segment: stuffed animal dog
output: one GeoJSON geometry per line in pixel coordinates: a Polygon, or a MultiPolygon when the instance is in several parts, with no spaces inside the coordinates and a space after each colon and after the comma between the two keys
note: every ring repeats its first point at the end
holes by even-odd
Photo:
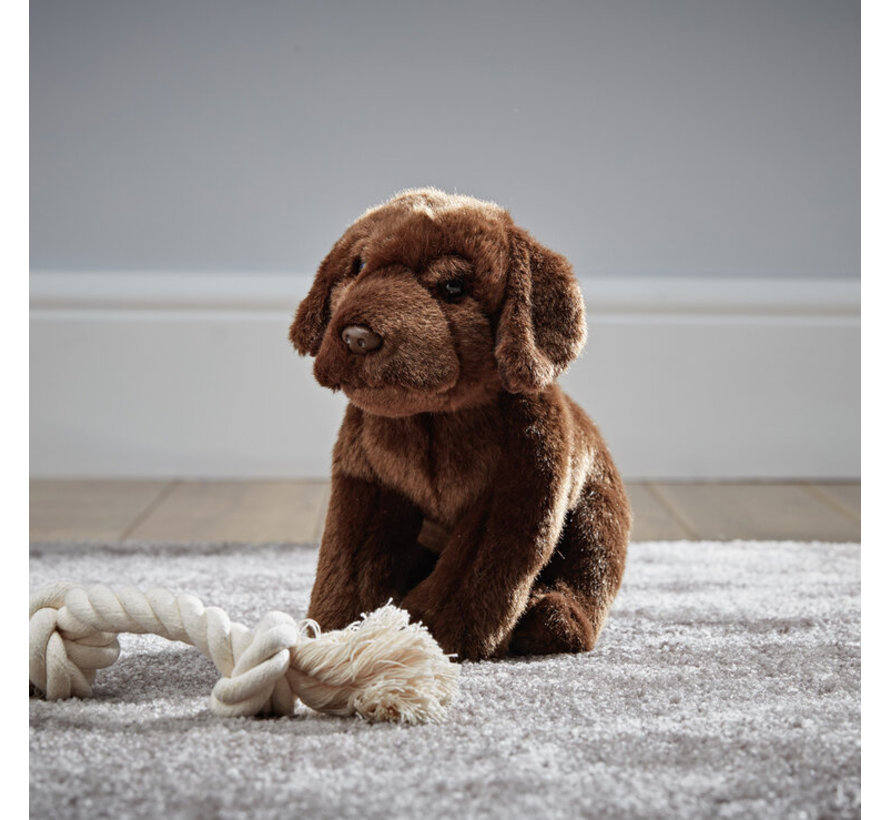
{"type": "Polygon", "coordinates": [[[321,264],[310,292],[298,308],[289,336],[299,353],[315,356],[314,373],[321,386],[344,391],[350,400],[333,454],[332,491],[308,615],[326,629],[341,628],[391,598],[427,626],[444,650],[464,659],[586,651],[594,645],[622,579],[631,517],[623,484],[596,427],[553,381],[580,352],[586,337],[584,304],[569,263],[516,226],[507,212],[492,203],[429,189],[410,190],[367,212],[348,229],[321,264]]]}

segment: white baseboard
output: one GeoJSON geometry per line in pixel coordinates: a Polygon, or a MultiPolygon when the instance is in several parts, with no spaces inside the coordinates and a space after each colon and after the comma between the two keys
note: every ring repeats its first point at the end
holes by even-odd
{"type": "MultiPolygon", "coordinates": [[[[309,275],[40,272],[31,274],[30,398],[31,474],[36,477],[322,477],[328,475],[330,452],[345,402],[313,381],[310,361],[299,358],[288,345],[287,332],[292,313],[312,281],[309,275]]],[[[627,478],[726,479],[856,479],[860,472],[860,330],[858,281],[628,278],[582,280],[589,313],[589,339],[585,352],[561,381],[599,424],[627,478]]]]}

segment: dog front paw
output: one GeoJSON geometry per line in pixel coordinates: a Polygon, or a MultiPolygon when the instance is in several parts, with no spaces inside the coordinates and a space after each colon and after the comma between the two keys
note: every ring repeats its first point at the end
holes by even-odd
{"type": "Polygon", "coordinates": [[[459,661],[476,661],[491,657],[496,653],[496,642],[493,637],[489,636],[474,617],[472,607],[453,600],[444,604],[436,599],[431,590],[421,583],[405,597],[401,606],[409,612],[413,621],[421,623],[425,626],[446,654],[455,655],[459,661]]]}
{"type": "Polygon", "coordinates": [[[491,656],[493,652],[481,636],[474,635],[467,630],[464,624],[457,620],[441,614],[436,615],[419,610],[408,608],[413,620],[423,624],[437,642],[444,653],[450,655],[454,655],[460,661],[477,661],[491,656]]]}

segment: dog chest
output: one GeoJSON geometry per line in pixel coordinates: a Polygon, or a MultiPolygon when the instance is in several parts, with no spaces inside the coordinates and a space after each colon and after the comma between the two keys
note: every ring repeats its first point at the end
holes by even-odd
{"type": "Polygon", "coordinates": [[[447,527],[453,526],[462,512],[470,506],[491,484],[501,451],[501,436],[497,413],[490,407],[455,413],[421,414],[404,418],[387,418],[365,414],[363,421],[361,444],[369,464],[382,482],[398,491],[418,506],[427,517],[447,527]]]}

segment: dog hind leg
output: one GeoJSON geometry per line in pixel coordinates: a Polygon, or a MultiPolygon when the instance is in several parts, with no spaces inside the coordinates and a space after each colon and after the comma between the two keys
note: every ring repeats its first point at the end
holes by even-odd
{"type": "Polygon", "coordinates": [[[560,591],[537,588],[530,598],[529,604],[513,632],[508,652],[514,655],[539,655],[568,652],[573,653],[589,651],[594,646],[596,629],[583,609],[570,594],[560,591]]]}
{"type": "Polygon", "coordinates": [[[619,479],[605,485],[588,483],[575,509],[567,515],[563,530],[552,559],[539,575],[529,597],[528,605],[513,631],[508,653],[516,655],[538,655],[590,651],[595,644],[620,584],[624,567],[630,523],[630,513],[623,487],[619,479]]]}

